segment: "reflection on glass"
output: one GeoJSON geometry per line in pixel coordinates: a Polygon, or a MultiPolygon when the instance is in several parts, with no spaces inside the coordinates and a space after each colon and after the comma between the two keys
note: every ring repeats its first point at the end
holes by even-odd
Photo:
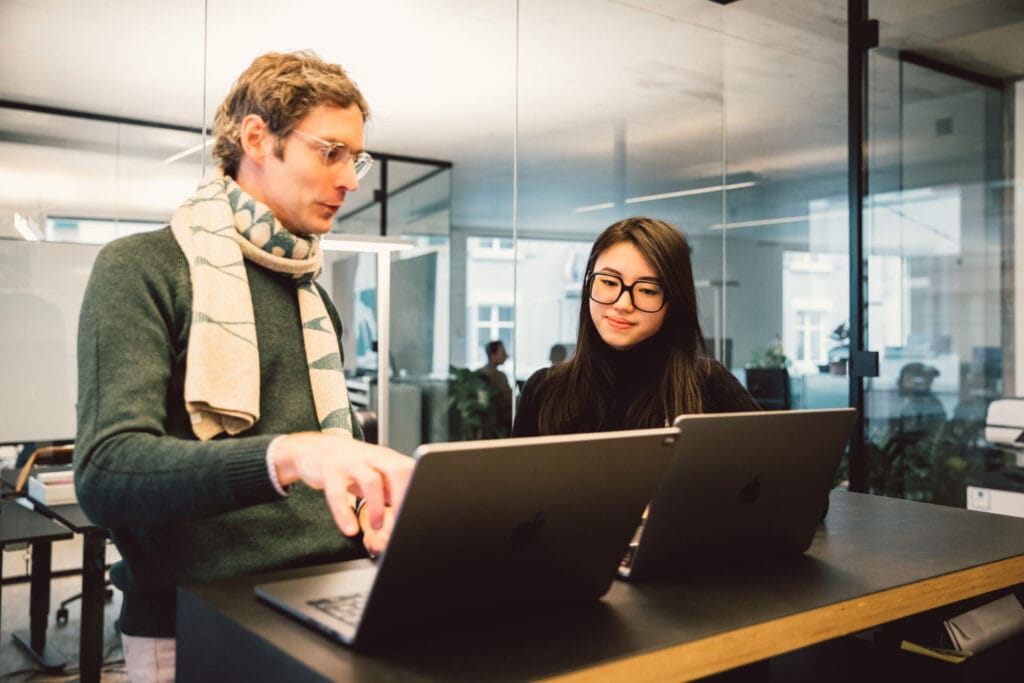
{"type": "Polygon", "coordinates": [[[421,443],[452,440],[448,414],[449,335],[450,323],[450,168],[431,162],[396,161],[383,154],[336,220],[332,235],[391,235],[413,242],[412,247],[382,258],[390,258],[390,355],[386,361],[378,355],[377,257],[371,254],[331,253],[325,272],[344,325],[343,345],[350,398],[358,408],[377,409],[377,372],[382,363],[387,368],[389,383],[388,446],[409,454],[421,443]]]}
{"type": "Polygon", "coordinates": [[[870,487],[875,493],[965,507],[968,485],[1023,491],[997,450],[983,438],[986,414],[991,401],[1002,396],[1004,368],[1001,350],[1004,321],[1000,263],[1003,244],[1002,94],[998,89],[881,56],[873,59],[873,73],[881,75],[872,91],[872,111],[879,113],[872,131],[877,149],[898,150],[898,154],[877,154],[870,164],[874,192],[865,202],[866,248],[868,255],[868,344],[880,352],[879,376],[866,381],[866,451],[870,487]]]}

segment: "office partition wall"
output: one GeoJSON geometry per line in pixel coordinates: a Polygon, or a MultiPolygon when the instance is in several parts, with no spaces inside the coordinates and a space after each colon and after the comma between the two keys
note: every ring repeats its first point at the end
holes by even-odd
{"type": "MultiPolygon", "coordinates": [[[[395,383],[420,391],[420,439],[449,439],[450,389],[484,362],[483,344],[500,338],[510,354],[502,369],[514,383],[550,362],[551,346],[574,344],[581,264],[595,235],[626,215],[650,215],[674,223],[691,241],[702,325],[712,353],[744,381],[746,367],[774,366],[788,375],[791,408],[845,405],[850,399],[851,299],[850,283],[864,267],[865,340],[881,356],[880,376],[866,381],[866,447],[884,445],[901,368],[919,361],[950,423],[962,405],[976,411],[992,396],[1016,392],[1015,319],[1005,303],[1014,268],[1015,232],[1001,206],[1015,180],[995,168],[1009,146],[1010,99],[974,79],[899,56],[914,41],[953,58],[959,69],[1009,82],[1015,70],[1011,47],[1021,44],[1020,23],[983,1],[936,7],[895,0],[869,8],[881,25],[881,43],[870,60],[867,201],[863,208],[866,263],[850,263],[847,85],[848,3],[805,0],[676,1],[509,0],[471,5],[458,2],[335,3],[304,0],[288,7],[253,1],[110,2],[85,8],[65,0],[0,4],[0,119],[0,238],[100,243],[123,233],[160,226],[213,163],[208,151],[214,110],[238,74],[258,53],[306,48],[345,66],[371,102],[366,146],[382,160],[347,202],[336,231],[408,239],[414,247],[393,256],[392,353],[385,365],[395,383]]],[[[372,257],[331,252],[323,278],[343,311],[347,368],[370,376],[385,362],[376,355],[375,273],[372,257]]],[[[870,489],[903,495],[876,482],[870,489]]]]}

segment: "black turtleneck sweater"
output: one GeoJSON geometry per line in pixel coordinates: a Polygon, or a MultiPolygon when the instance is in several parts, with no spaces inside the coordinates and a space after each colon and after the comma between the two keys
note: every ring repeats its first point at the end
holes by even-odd
{"type": "MultiPolygon", "coordinates": [[[[590,429],[602,431],[643,427],[648,425],[630,424],[627,418],[628,409],[647,392],[655,390],[667,355],[661,345],[660,334],[627,350],[618,351],[601,343],[599,351],[611,372],[611,395],[593,397],[593,401],[603,401],[612,407],[601,424],[590,429]]],[[[725,366],[709,359],[707,372],[701,379],[703,413],[760,411],[760,406],[725,366]]],[[[524,385],[512,432],[512,436],[533,436],[539,434],[538,419],[542,398],[547,389],[545,385],[552,368],[543,368],[532,375],[524,385]]]]}

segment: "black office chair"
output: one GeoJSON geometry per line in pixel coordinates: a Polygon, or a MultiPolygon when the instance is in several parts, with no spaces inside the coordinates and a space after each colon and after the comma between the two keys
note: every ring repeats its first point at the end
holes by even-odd
{"type": "Polygon", "coordinates": [[[746,373],[746,379],[747,389],[763,410],[789,410],[791,406],[790,385],[788,372],[787,368],[747,368],[746,373]]]}
{"type": "Polygon", "coordinates": [[[365,408],[355,408],[353,411],[354,418],[362,430],[366,443],[378,443],[378,424],[375,412],[365,408]]]}

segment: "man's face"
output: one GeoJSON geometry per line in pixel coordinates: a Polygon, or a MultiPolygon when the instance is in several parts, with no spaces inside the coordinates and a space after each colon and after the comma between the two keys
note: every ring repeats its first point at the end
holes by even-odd
{"type": "MultiPolygon", "coordinates": [[[[279,158],[273,151],[275,138],[267,131],[257,163],[262,171],[244,188],[256,199],[266,204],[287,230],[298,235],[323,235],[331,230],[334,216],[343,204],[347,193],[358,189],[359,184],[352,161],[330,165],[325,162],[323,146],[300,135],[290,134],[283,139],[283,154],[279,158]]],[[[299,122],[294,129],[326,141],[344,143],[353,154],[363,151],[364,125],[361,111],[355,105],[345,108],[332,105],[317,105],[299,122]]]]}
{"type": "Polygon", "coordinates": [[[499,345],[492,356],[492,361],[495,366],[500,365],[507,360],[507,353],[503,345],[499,345]]]}

